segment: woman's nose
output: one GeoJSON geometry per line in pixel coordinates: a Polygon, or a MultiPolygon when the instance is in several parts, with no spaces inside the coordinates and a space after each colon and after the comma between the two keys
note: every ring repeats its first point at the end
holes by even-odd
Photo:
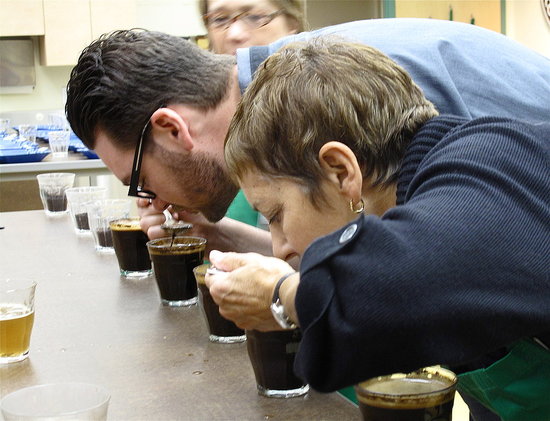
{"type": "Polygon", "coordinates": [[[272,248],[274,257],[287,261],[287,262],[297,256],[296,252],[290,245],[286,240],[284,236],[272,232],[272,248]]]}
{"type": "Polygon", "coordinates": [[[236,20],[230,24],[226,31],[226,38],[235,41],[243,42],[247,39],[249,34],[249,30],[242,21],[236,20]]]}

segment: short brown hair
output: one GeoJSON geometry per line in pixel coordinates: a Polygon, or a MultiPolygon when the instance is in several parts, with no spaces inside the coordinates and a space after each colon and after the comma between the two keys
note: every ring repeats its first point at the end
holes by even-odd
{"type": "Polygon", "coordinates": [[[413,134],[428,120],[438,114],[432,103],[428,101],[406,71],[380,51],[366,45],[356,44],[333,37],[290,44],[264,61],[244,95],[232,121],[226,140],[225,155],[229,171],[237,183],[248,170],[253,169],[270,176],[292,178],[305,185],[314,204],[320,196],[318,189],[319,181],[324,176],[317,158],[319,150],[327,141],[338,141],[347,145],[355,154],[365,178],[376,177],[374,184],[390,184],[396,181],[398,171],[407,146],[413,134]]]}
{"type": "MultiPolygon", "coordinates": [[[[303,10],[302,0],[267,0],[277,8],[277,10],[282,10],[284,14],[294,25],[297,32],[301,32],[306,30],[306,23],[303,10]]],[[[200,13],[204,16],[208,13],[208,0],[199,0],[199,9],[200,13]]]]}

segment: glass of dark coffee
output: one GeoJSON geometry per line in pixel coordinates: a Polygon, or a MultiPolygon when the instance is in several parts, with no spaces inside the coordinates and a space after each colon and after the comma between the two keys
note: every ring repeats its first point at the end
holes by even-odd
{"type": "Polygon", "coordinates": [[[364,421],[451,421],[457,378],[455,373],[437,366],[420,369],[408,374],[401,373],[373,378],[355,385],[355,389],[362,415],[364,421]]]}
{"type": "Polygon", "coordinates": [[[123,218],[129,218],[132,201],[129,199],[104,199],[87,203],[87,210],[89,226],[93,236],[95,244],[95,250],[100,253],[114,254],[113,240],[110,225],[111,221],[123,218]]]}
{"type": "Polygon", "coordinates": [[[246,336],[244,330],[236,326],[234,322],[226,319],[219,313],[219,308],[212,298],[208,288],[205,283],[205,276],[207,269],[212,265],[208,264],[204,264],[194,268],[193,271],[197,282],[199,306],[204,316],[209,332],[209,341],[217,343],[236,343],[246,341],[246,336]]]}
{"type": "Polygon", "coordinates": [[[51,217],[62,216],[68,212],[66,190],[72,187],[74,182],[75,177],[75,173],[45,173],[36,175],[38,182],[40,195],[46,215],[51,217]]]}
{"type": "Polygon", "coordinates": [[[206,242],[205,238],[186,236],[177,236],[175,237],[167,237],[149,241],[147,245],[159,291],[162,304],[166,306],[177,307],[186,307],[197,304],[197,284],[194,277],[193,268],[203,263],[206,242]]]}
{"type": "Polygon", "coordinates": [[[295,357],[301,338],[301,332],[298,328],[293,330],[262,332],[254,330],[246,330],[247,348],[254,372],[256,380],[258,393],[266,397],[283,398],[289,398],[305,395],[309,390],[309,385],[294,374],[293,368],[295,357]]]}
{"type": "Polygon", "coordinates": [[[128,279],[139,279],[147,277],[152,274],[151,263],[147,247],[148,237],[141,229],[140,224],[140,218],[135,217],[131,218],[124,218],[115,220],[110,222],[110,226],[114,249],[119,265],[121,277],[128,279]]]}
{"type": "Polygon", "coordinates": [[[74,187],[67,189],[65,193],[67,198],[69,210],[75,231],[78,235],[91,235],[87,211],[87,204],[88,202],[106,199],[108,191],[106,187],[96,186],[90,186],[86,187],[74,187]]]}

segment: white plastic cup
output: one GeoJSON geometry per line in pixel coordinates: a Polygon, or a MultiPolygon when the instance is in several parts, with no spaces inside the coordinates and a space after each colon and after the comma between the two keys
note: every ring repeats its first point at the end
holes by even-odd
{"type": "Polygon", "coordinates": [[[68,156],[68,151],[70,135],[70,132],[66,130],[58,130],[54,131],[49,131],[48,136],[50,149],[52,152],[53,158],[64,158],[68,156]]]}
{"type": "Polygon", "coordinates": [[[1,412],[6,421],[49,421],[68,420],[91,421],[106,421],[110,395],[105,388],[93,384],[68,382],[66,383],[58,383],[38,385],[20,389],[5,396],[0,403],[1,412]]]}

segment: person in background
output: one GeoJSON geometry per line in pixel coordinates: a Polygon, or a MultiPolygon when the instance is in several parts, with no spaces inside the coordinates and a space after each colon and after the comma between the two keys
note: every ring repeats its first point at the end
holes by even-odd
{"type": "MultiPolygon", "coordinates": [[[[211,51],[215,53],[235,55],[237,48],[266,45],[288,35],[303,31],[306,26],[301,1],[297,0],[201,0],[198,5],[207,31],[211,51]]],[[[160,227],[165,218],[162,212],[150,205],[149,201],[138,198],[138,210],[141,217],[141,222],[151,239],[167,235],[160,227]]],[[[228,209],[226,215],[228,224],[238,221],[254,226],[258,225],[258,213],[250,208],[243,195],[239,192],[228,209]]]]}
{"type": "MultiPolygon", "coordinates": [[[[289,36],[271,45],[239,49],[236,56],[211,53],[177,37],[146,31],[122,31],[100,38],[84,50],[72,71],[68,86],[66,112],[72,128],[87,146],[95,151],[118,178],[131,187],[128,193],[150,200],[157,211],[175,203],[180,209],[177,216],[194,224],[192,234],[207,238],[209,247],[224,251],[254,251],[271,254],[271,241],[269,233],[223,216],[238,190],[228,177],[223,156],[223,145],[229,124],[238,103],[262,57],[286,42],[324,34],[335,34],[377,47],[403,66],[440,111],[470,118],[493,114],[538,120],[547,119],[550,106],[550,60],[499,34],[471,25],[432,19],[380,19],[354,22],[289,36]]],[[[142,226],[150,237],[154,237],[156,225],[142,226]]]]}
{"type": "Polygon", "coordinates": [[[239,183],[250,203],[268,219],[276,258],[250,254],[210,252],[211,263],[225,272],[206,276],[206,281],[222,315],[246,329],[271,330],[300,327],[303,336],[295,362],[295,372],[316,389],[326,393],[380,375],[409,371],[440,363],[460,374],[458,387],[476,420],[547,420],[550,413],[550,182],[550,121],[531,123],[504,117],[469,118],[440,114],[405,70],[375,48],[330,38],[293,43],[268,58],[261,66],[237,108],[226,139],[225,158],[229,174],[239,183]],[[297,254],[302,257],[299,274],[285,261],[297,254]],[[483,411],[472,402],[483,403],[483,411]]]}
{"type": "Polygon", "coordinates": [[[235,55],[237,48],[267,45],[287,35],[302,32],[305,28],[305,23],[302,6],[300,0],[199,0],[199,9],[208,33],[208,38],[211,51],[218,53],[235,55]]]}

